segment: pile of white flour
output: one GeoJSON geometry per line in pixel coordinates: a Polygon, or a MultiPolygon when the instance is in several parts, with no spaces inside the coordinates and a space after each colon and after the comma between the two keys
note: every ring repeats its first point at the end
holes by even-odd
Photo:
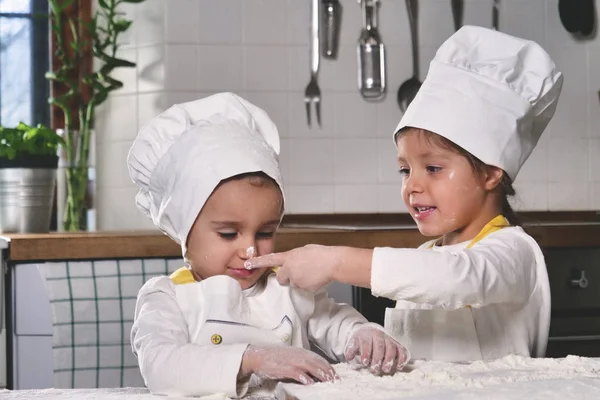
{"type": "Polygon", "coordinates": [[[283,391],[302,400],[340,399],[351,400],[434,399],[501,399],[505,400],[520,399],[569,400],[600,399],[600,359],[593,359],[570,356],[564,359],[535,359],[516,356],[510,356],[490,362],[458,363],[416,361],[408,366],[405,371],[390,377],[374,377],[367,370],[354,371],[346,363],[334,366],[342,381],[333,383],[321,383],[310,386],[304,386],[288,384],[282,385],[283,391]]]}
{"type": "MultiPolygon", "coordinates": [[[[477,399],[496,400],[600,400],[600,360],[570,356],[564,359],[533,359],[516,356],[509,356],[492,362],[457,363],[414,361],[405,370],[390,377],[375,377],[365,370],[354,371],[348,364],[339,364],[334,366],[342,380],[334,383],[320,383],[308,386],[296,384],[280,384],[278,392],[278,399],[317,400],[392,400],[401,399],[424,400],[473,400],[477,399]]],[[[155,400],[160,399],[179,400],[183,398],[153,396],[144,388],[127,388],[123,389],[52,389],[17,391],[0,391],[0,400],[34,399],[39,400],[155,400]]],[[[222,394],[200,398],[204,400],[227,399],[222,394]]],[[[266,398],[254,392],[254,400],[266,398]]]]}

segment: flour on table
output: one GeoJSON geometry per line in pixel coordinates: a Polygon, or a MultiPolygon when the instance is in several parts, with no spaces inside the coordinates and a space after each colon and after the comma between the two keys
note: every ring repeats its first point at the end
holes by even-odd
{"type": "MultiPolygon", "coordinates": [[[[341,380],[333,383],[321,383],[305,386],[297,384],[280,384],[277,392],[294,396],[299,400],[393,400],[400,399],[423,400],[586,400],[600,400],[600,359],[595,359],[570,356],[563,359],[535,359],[516,356],[509,356],[495,361],[467,363],[416,361],[408,365],[404,371],[391,376],[375,377],[366,370],[353,370],[350,364],[338,364],[334,366],[341,380]]],[[[92,400],[187,400],[191,398],[153,396],[144,388],[124,388],[120,389],[50,389],[16,391],[0,390],[0,400],[92,400]]],[[[258,390],[245,398],[248,400],[265,400],[269,397],[258,390]]],[[[198,400],[222,400],[227,399],[223,394],[196,398],[198,400]]]]}
{"type": "Polygon", "coordinates": [[[600,399],[600,359],[594,359],[571,356],[564,359],[536,359],[517,356],[508,356],[498,360],[485,362],[463,363],[416,361],[408,365],[404,371],[391,376],[375,377],[366,370],[353,370],[349,364],[339,364],[334,366],[342,381],[331,383],[320,383],[310,386],[287,384],[282,385],[283,390],[301,400],[308,399],[312,400],[331,399],[389,400],[406,398],[415,399],[501,399],[505,400],[522,399],[566,400],[571,399],[600,399]]]}
{"type": "MultiPolygon", "coordinates": [[[[157,396],[150,394],[146,388],[102,388],[100,389],[37,389],[12,391],[0,389],[0,399],[5,400],[161,400],[190,400],[190,397],[173,397],[157,396]]],[[[222,394],[193,398],[196,400],[225,400],[229,398],[222,394]]]]}

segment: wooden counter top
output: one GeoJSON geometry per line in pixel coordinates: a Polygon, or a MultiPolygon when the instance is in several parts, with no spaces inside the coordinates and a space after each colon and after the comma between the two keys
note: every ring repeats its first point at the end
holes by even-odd
{"type": "Polygon", "coordinates": [[[174,257],[181,256],[181,248],[167,237],[156,231],[128,231],[126,232],[92,232],[33,234],[7,234],[2,236],[10,241],[8,252],[8,259],[12,261],[72,260],[123,258],[158,257],[174,257]]]}
{"type": "MultiPolygon", "coordinates": [[[[9,240],[8,259],[14,261],[75,260],[162,257],[181,257],[180,247],[164,235],[157,231],[126,231],[120,232],[27,234],[7,234],[0,237],[9,240]]],[[[279,230],[276,239],[276,251],[283,251],[311,243],[327,245],[343,245],[368,248],[377,247],[416,247],[428,239],[419,233],[414,225],[381,225],[345,226],[338,224],[336,229],[326,229],[329,225],[319,226],[312,223],[309,228],[295,227],[284,227],[279,230]]],[[[568,247],[600,247],[600,223],[588,222],[562,222],[558,223],[532,224],[525,225],[525,229],[545,248],[568,247]]]]}

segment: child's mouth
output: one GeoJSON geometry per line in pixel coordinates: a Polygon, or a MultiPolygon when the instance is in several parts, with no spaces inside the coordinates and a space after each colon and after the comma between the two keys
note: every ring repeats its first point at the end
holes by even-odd
{"type": "Polygon", "coordinates": [[[238,269],[234,268],[229,268],[229,270],[233,276],[243,278],[247,278],[251,276],[257,271],[253,269],[249,270],[245,268],[238,269]]]}
{"type": "Polygon", "coordinates": [[[433,206],[416,206],[418,207],[413,207],[415,211],[415,213],[414,218],[418,220],[423,220],[424,219],[433,213],[437,208],[433,206]]]}

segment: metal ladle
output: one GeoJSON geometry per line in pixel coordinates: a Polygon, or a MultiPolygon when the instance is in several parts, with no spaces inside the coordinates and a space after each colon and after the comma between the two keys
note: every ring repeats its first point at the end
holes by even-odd
{"type": "Polygon", "coordinates": [[[463,9],[464,7],[463,0],[451,0],[451,5],[454,23],[455,32],[456,31],[457,31],[462,27],[463,23],[463,9]]]}
{"type": "Polygon", "coordinates": [[[406,0],[407,11],[411,35],[412,52],[413,62],[413,76],[402,84],[398,90],[397,99],[399,106],[404,113],[416,95],[422,84],[418,78],[419,72],[418,34],[417,26],[418,8],[418,4],[417,0],[406,0]]]}

